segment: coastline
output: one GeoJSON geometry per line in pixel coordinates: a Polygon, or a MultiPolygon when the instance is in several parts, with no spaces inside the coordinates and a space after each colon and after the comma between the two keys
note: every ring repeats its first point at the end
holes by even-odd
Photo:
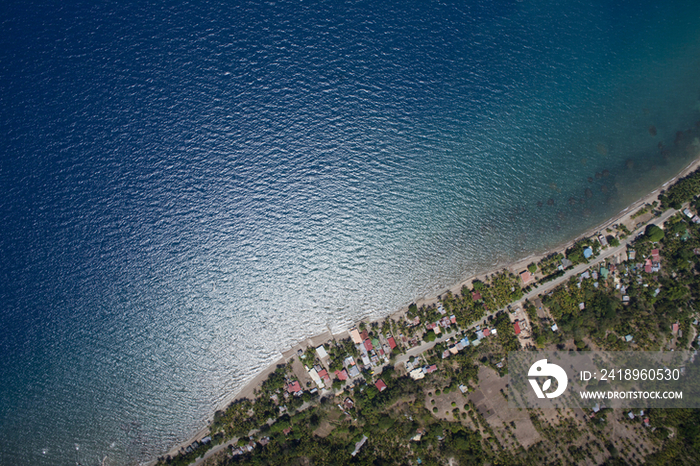
{"type": "MultiPolygon", "coordinates": [[[[445,292],[458,293],[465,285],[469,286],[473,281],[506,270],[515,273],[524,269],[532,262],[536,263],[551,254],[562,251],[584,238],[590,237],[614,224],[625,224],[633,220],[631,216],[640,208],[657,200],[662,190],[679,179],[700,168],[700,152],[693,160],[674,176],[658,186],[649,193],[633,202],[613,216],[572,239],[561,243],[541,253],[531,254],[526,257],[503,264],[497,265],[486,271],[471,275],[431,296],[418,298],[413,301],[417,306],[435,304],[445,292]]],[[[319,334],[310,337],[291,346],[288,350],[281,352],[281,357],[258,373],[242,387],[239,391],[228,396],[217,410],[223,410],[233,402],[246,398],[254,399],[254,392],[280,364],[284,364],[296,356],[297,350],[319,345],[332,339],[341,340],[349,337],[349,331],[345,330],[335,334],[327,330],[319,334]]],[[[201,428],[187,440],[174,446],[162,456],[173,456],[193,442],[198,441],[208,435],[208,425],[201,428]]],[[[384,316],[368,322],[381,322],[390,318],[397,320],[403,318],[408,309],[408,304],[384,316]]],[[[150,465],[156,464],[157,458],[141,464],[150,465]]],[[[214,412],[208,416],[207,425],[213,420],[214,412]]]]}

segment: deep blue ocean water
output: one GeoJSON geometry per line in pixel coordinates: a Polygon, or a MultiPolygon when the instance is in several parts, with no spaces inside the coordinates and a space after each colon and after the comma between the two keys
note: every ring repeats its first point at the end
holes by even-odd
{"type": "Polygon", "coordinates": [[[672,176],[698,153],[693,134],[676,137],[700,120],[700,4],[695,1],[570,1],[320,2],[316,1],[234,2],[8,2],[0,4],[0,324],[0,465],[99,464],[130,464],[156,457],[206,424],[207,417],[261,368],[298,340],[327,329],[342,330],[361,317],[378,317],[492,266],[546,250],[603,221],[672,176]]]}

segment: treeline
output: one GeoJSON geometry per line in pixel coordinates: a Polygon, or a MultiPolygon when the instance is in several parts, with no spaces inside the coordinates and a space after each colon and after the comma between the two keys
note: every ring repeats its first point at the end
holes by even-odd
{"type": "Polygon", "coordinates": [[[659,196],[661,206],[664,210],[669,208],[680,209],[683,203],[693,200],[696,195],[700,194],[700,169],[699,169],[680,179],[659,196]]]}
{"type": "MultiPolygon", "coordinates": [[[[446,311],[450,314],[454,314],[458,325],[464,328],[481,319],[487,314],[495,311],[506,306],[511,302],[519,300],[523,295],[519,277],[506,271],[502,271],[489,277],[486,281],[474,280],[471,289],[466,286],[463,287],[460,294],[455,295],[448,291],[441,300],[446,311]]],[[[441,318],[433,309],[433,314],[427,314],[428,309],[423,309],[426,323],[441,318]]]]}

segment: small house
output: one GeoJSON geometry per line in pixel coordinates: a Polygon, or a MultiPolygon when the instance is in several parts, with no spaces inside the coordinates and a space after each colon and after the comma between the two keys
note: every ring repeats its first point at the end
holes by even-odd
{"type": "Polygon", "coordinates": [[[656,262],[660,261],[660,256],[659,249],[653,249],[651,252],[651,257],[652,261],[656,262]]]}
{"type": "Polygon", "coordinates": [[[358,328],[354,328],[350,330],[350,336],[354,344],[360,344],[362,343],[362,339],[359,332],[357,329],[358,328]]]}
{"type": "Polygon", "coordinates": [[[352,365],[348,370],[348,375],[351,377],[358,377],[360,374],[359,367],[358,369],[357,365],[352,365]]]}
{"type": "Polygon", "coordinates": [[[375,383],[375,387],[381,392],[385,390],[387,387],[385,383],[384,383],[382,379],[378,379],[375,383]]]}
{"type": "Polygon", "coordinates": [[[344,401],[344,406],[346,410],[350,410],[354,408],[354,402],[351,398],[347,397],[346,397],[344,401]]]}

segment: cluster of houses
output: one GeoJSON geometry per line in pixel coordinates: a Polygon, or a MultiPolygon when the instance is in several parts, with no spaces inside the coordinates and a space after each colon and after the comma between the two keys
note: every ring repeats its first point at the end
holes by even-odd
{"type": "MultiPolygon", "coordinates": [[[[642,409],[635,414],[633,411],[628,412],[627,415],[629,419],[633,420],[638,417],[642,419],[642,422],[645,427],[650,427],[650,419],[647,417],[645,417],[645,413],[642,409]]],[[[596,403],[592,408],[592,412],[589,414],[592,419],[599,411],[607,406],[596,403]]]]}
{"type": "Polygon", "coordinates": [[[694,214],[690,211],[691,210],[687,208],[683,210],[683,212],[692,222],[696,224],[700,224],[700,217],[694,214]]]}
{"type": "Polygon", "coordinates": [[[449,329],[450,325],[456,325],[456,317],[457,316],[453,315],[449,317],[442,317],[439,321],[427,324],[426,327],[427,330],[432,330],[437,335],[441,335],[441,328],[445,329],[449,329]]]}
{"type": "Polygon", "coordinates": [[[478,346],[483,339],[492,335],[497,335],[497,330],[493,328],[484,327],[483,330],[479,324],[474,329],[476,338],[471,341],[466,337],[463,338],[443,351],[442,355],[442,359],[446,359],[452,355],[456,354],[467,346],[478,346]]]}
{"type": "Polygon", "coordinates": [[[378,337],[370,339],[367,329],[361,332],[356,328],[350,329],[350,336],[353,342],[361,353],[361,357],[364,367],[369,368],[389,362],[389,357],[393,349],[397,347],[396,341],[393,336],[386,338],[386,343],[381,343],[378,337]]]}
{"type": "Polygon", "coordinates": [[[407,368],[409,371],[409,375],[412,379],[417,380],[424,379],[425,375],[437,371],[437,365],[433,364],[434,365],[426,365],[421,367],[417,367],[412,369],[408,369],[413,366],[406,362],[407,368]]]}
{"type": "MultiPolygon", "coordinates": [[[[659,249],[652,249],[650,257],[645,258],[644,262],[638,262],[634,263],[629,266],[629,270],[633,272],[636,271],[643,271],[647,273],[658,273],[661,269],[661,265],[659,249]]],[[[633,250],[627,250],[627,260],[632,261],[636,260],[636,252],[633,250]]],[[[641,280],[641,277],[637,278],[641,280]]]]}
{"type": "MultiPolygon", "coordinates": [[[[320,390],[331,389],[334,379],[344,382],[351,380],[361,375],[361,368],[371,370],[372,367],[379,366],[389,362],[391,353],[398,346],[393,336],[386,337],[382,335],[371,338],[367,330],[360,332],[356,327],[349,331],[352,342],[360,353],[358,362],[351,354],[344,358],[342,369],[332,371],[328,370],[330,357],[324,345],[317,346],[314,351],[321,363],[310,366],[305,364],[305,368],[315,387],[309,392],[314,393],[320,390]]],[[[301,396],[304,390],[299,381],[291,380],[285,386],[285,396],[301,396]]],[[[305,358],[301,349],[297,352],[300,358],[305,358]]]]}
{"type": "Polygon", "coordinates": [[[209,444],[211,442],[211,438],[210,436],[206,436],[199,441],[195,441],[193,442],[184,449],[185,453],[189,453],[195,450],[200,447],[200,446],[209,444]]]}
{"type": "Polygon", "coordinates": [[[597,270],[587,270],[579,275],[577,286],[580,288],[582,283],[584,279],[590,279],[594,280],[593,285],[596,289],[600,286],[598,280],[607,280],[611,273],[615,272],[616,268],[615,264],[610,263],[608,267],[602,266],[597,270]]]}
{"type": "MultiPolygon", "coordinates": [[[[252,440],[248,444],[240,447],[235,447],[235,445],[231,445],[231,453],[233,457],[237,456],[252,452],[255,448],[256,442],[252,440]]],[[[264,446],[270,441],[269,437],[266,437],[260,440],[260,444],[264,446]]]]}
{"type": "Polygon", "coordinates": [[[632,411],[628,412],[628,417],[632,420],[633,420],[637,417],[643,418],[643,425],[646,427],[650,427],[650,420],[648,417],[644,417],[645,415],[644,411],[640,410],[636,416],[632,411]]]}

